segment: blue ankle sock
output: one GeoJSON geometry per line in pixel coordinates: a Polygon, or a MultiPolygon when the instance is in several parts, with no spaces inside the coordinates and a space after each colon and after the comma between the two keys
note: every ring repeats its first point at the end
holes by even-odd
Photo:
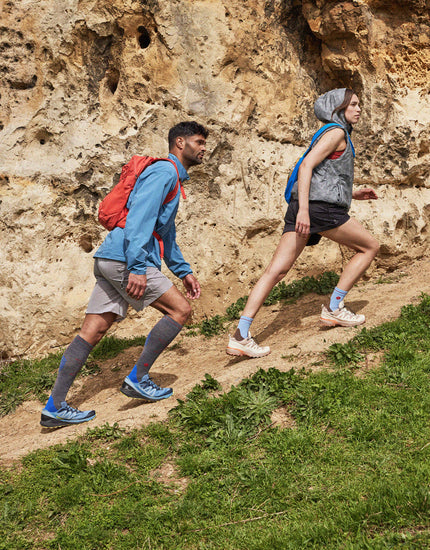
{"type": "Polygon", "coordinates": [[[57,410],[57,408],[55,407],[52,395],[51,395],[48,400],[47,404],[45,405],[45,409],[46,409],[51,412],[56,412],[57,410]]]}
{"type": "Polygon", "coordinates": [[[136,383],[138,382],[137,375],[137,365],[135,365],[131,372],[130,372],[128,376],[132,382],[136,383]]]}
{"type": "Polygon", "coordinates": [[[241,316],[239,321],[238,328],[239,331],[241,335],[244,339],[248,337],[249,330],[251,325],[254,319],[246,316],[241,316]]]}
{"type": "Polygon", "coordinates": [[[340,302],[344,299],[348,292],[335,287],[330,299],[330,306],[329,306],[331,311],[335,311],[339,306],[340,302]]]}

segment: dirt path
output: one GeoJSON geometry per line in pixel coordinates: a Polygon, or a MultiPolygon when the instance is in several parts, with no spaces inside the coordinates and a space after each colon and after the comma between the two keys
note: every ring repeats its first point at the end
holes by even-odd
{"type": "MultiPolygon", "coordinates": [[[[146,404],[126,397],[118,391],[124,377],[129,371],[140,351],[136,348],[130,348],[115,358],[100,364],[103,372],[80,379],[74,386],[67,401],[81,409],[96,409],[97,417],[91,423],[54,430],[43,428],[39,425],[41,405],[38,401],[30,401],[23,404],[12,414],[0,419],[0,461],[6,464],[36,449],[63,442],[85,432],[88,428],[116,422],[122,427],[129,429],[151,422],[166,419],[169,410],[176,405],[176,398],[183,399],[193,386],[204,378],[205,373],[211,374],[227,389],[260,368],[276,367],[285,370],[296,367],[324,368],[324,364],[312,365],[324,358],[322,352],[335,342],[345,342],[360,330],[355,328],[329,328],[321,326],[318,320],[322,301],[320,296],[312,294],[301,299],[294,305],[277,305],[263,308],[253,325],[253,331],[259,343],[271,346],[272,352],[268,357],[254,360],[230,357],[225,354],[226,335],[209,339],[200,336],[179,338],[177,345],[163,353],[151,371],[151,376],[159,385],[174,387],[174,398],[155,404],[146,404]]],[[[367,318],[366,326],[371,327],[397,317],[403,305],[413,302],[418,302],[421,292],[430,293],[430,259],[424,259],[382,277],[384,284],[375,280],[361,283],[352,290],[347,301],[352,310],[365,314],[367,318]]]]}

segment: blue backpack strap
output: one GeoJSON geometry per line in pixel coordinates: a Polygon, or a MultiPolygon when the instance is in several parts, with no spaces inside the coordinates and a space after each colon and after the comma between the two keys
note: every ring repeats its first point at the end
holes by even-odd
{"type": "Polygon", "coordinates": [[[317,139],[327,130],[334,127],[338,127],[342,129],[346,133],[352,150],[353,156],[355,159],[355,150],[350,136],[347,130],[341,125],[337,123],[328,123],[319,129],[314,135],[311,141],[311,144],[305,154],[306,155],[312,147],[317,139]]]}
{"type": "Polygon", "coordinates": [[[298,178],[298,174],[300,166],[303,160],[312,148],[315,143],[323,133],[332,128],[337,127],[341,128],[342,130],[346,131],[352,152],[355,159],[355,151],[349,134],[342,125],[334,122],[332,123],[328,123],[323,126],[316,132],[312,138],[310,146],[308,148],[296,164],[287,182],[284,194],[285,199],[288,204],[290,202],[292,189],[294,185],[298,178]]]}

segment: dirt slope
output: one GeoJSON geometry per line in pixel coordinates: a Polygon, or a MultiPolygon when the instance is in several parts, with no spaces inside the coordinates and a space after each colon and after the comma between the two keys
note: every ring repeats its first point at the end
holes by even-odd
{"type": "MultiPolygon", "coordinates": [[[[68,397],[68,401],[81,409],[95,409],[97,413],[96,419],[87,424],[54,430],[43,428],[39,425],[41,405],[38,401],[29,401],[20,406],[15,413],[0,419],[0,461],[6,464],[36,449],[63,442],[85,432],[87,428],[115,422],[128,429],[166,418],[169,410],[176,405],[176,398],[183,399],[193,386],[204,378],[205,373],[211,374],[227,389],[260,368],[276,367],[285,371],[292,367],[329,368],[325,364],[312,365],[322,359],[322,354],[332,343],[348,341],[359,329],[353,328],[331,328],[320,326],[319,317],[322,299],[316,295],[308,295],[293,305],[264,307],[255,321],[253,329],[259,343],[272,346],[272,354],[260,359],[231,358],[225,354],[226,335],[207,339],[201,336],[179,338],[179,344],[166,351],[158,360],[151,371],[152,377],[159,385],[174,387],[174,398],[155,404],[147,404],[126,397],[118,391],[124,377],[129,371],[140,351],[136,348],[130,348],[115,358],[101,364],[102,372],[79,380],[74,386],[68,397]]],[[[375,280],[360,283],[350,293],[347,301],[352,310],[366,314],[367,319],[366,326],[370,327],[398,317],[402,305],[419,301],[421,292],[430,293],[430,260],[426,258],[381,277],[384,284],[375,280]]]]}

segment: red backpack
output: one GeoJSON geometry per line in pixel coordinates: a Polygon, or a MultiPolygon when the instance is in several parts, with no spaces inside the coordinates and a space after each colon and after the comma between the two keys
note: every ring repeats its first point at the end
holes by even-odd
{"type": "MultiPolygon", "coordinates": [[[[144,170],[155,162],[161,160],[166,160],[172,163],[175,168],[177,175],[177,181],[174,189],[167,194],[163,204],[170,202],[177,194],[180,186],[182,195],[186,199],[185,193],[179,178],[178,170],[175,164],[171,159],[165,158],[158,158],[146,156],[140,156],[134,155],[128,163],[123,166],[119,181],[100,203],[98,211],[98,219],[102,226],[110,231],[116,227],[125,227],[126,220],[128,212],[127,203],[129,196],[135,185],[137,179],[144,170]]],[[[160,254],[163,258],[163,244],[161,238],[154,230],[153,234],[158,240],[160,247],[160,254]]]]}

